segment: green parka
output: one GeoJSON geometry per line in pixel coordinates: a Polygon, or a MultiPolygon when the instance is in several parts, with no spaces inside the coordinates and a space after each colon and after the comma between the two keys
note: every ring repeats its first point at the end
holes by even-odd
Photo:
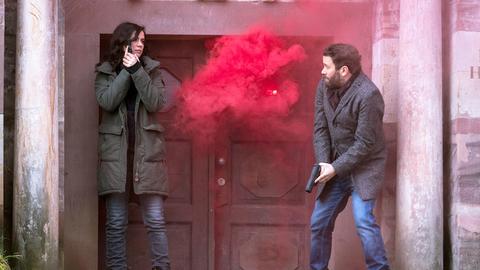
{"type": "Polygon", "coordinates": [[[127,173],[127,149],[128,145],[127,110],[125,98],[132,82],[137,90],[135,109],[135,140],[133,174],[134,194],[143,194],[147,193],[168,196],[168,183],[166,163],[165,142],[163,135],[165,129],[159,124],[157,112],[165,105],[165,89],[158,66],[159,62],[145,56],[141,59],[145,65],[132,74],[123,68],[118,76],[109,62],[104,62],[96,68],[95,88],[97,101],[102,110],[99,129],[98,148],[99,157],[98,166],[98,191],[100,195],[118,192],[125,192],[127,173]]]}

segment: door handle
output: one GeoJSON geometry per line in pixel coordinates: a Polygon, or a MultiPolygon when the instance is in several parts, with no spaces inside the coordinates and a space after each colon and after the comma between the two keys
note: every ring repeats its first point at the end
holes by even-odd
{"type": "Polygon", "coordinates": [[[226,184],[226,180],[225,179],[221,177],[222,178],[218,178],[217,180],[217,184],[220,186],[224,186],[226,184]]]}
{"type": "Polygon", "coordinates": [[[223,166],[227,163],[226,162],[225,158],[221,157],[217,159],[217,164],[221,166],[223,166]]]}

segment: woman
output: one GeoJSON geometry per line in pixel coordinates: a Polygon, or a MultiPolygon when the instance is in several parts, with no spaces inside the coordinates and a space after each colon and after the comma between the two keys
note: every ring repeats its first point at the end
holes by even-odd
{"type": "Polygon", "coordinates": [[[164,129],[158,122],[156,114],[165,104],[165,88],[158,68],[159,63],[145,55],[145,28],[133,23],[127,22],[117,26],[113,33],[106,61],[97,65],[96,72],[95,88],[97,101],[102,110],[99,131],[99,153],[98,186],[99,194],[105,198],[106,206],[106,258],[107,270],[127,269],[126,258],[126,230],[128,222],[128,204],[129,196],[138,196],[141,205],[143,220],[148,232],[153,269],[170,270],[164,214],[164,200],[168,195],[168,187],[167,170],[165,162],[165,142],[163,136],[164,129]]]}

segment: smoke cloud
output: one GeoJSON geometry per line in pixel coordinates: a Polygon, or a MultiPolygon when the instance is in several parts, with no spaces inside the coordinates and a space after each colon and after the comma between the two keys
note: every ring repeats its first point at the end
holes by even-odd
{"type": "Polygon", "coordinates": [[[220,37],[207,44],[209,55],[206,65],[196,74],[193,79],[184,83],[182,87],[176,123],[183,130],[196,136],[212,139],[220,132],[236,127],[249,130],[251,134],[258,135],[269,126],[276,125],[287,117],[292,107],[298,100],[300,95],[298,85],[289,75],[289,70],[293,65],[302,61],[306,56],[304,49],[298,44],[286,46],[284,41],[266,30],[257,28],[249,31],[245,35],[220,37]]]}

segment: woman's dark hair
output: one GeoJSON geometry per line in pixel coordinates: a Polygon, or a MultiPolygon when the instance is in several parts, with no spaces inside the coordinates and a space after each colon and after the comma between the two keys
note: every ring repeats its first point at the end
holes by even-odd
{"type": "MultiPolygon", "coordinates": [[[[105,61],[111,62],[110,63],[114,69],[121,63],[124,53],[123,47],[130,44],[130,40],[137,40],[139,33],[143,31],[146,35],[144,27],[130,22],[125,22],[118,25],[115,29],[111,37],[109,51],[106,55],[105,61]],[[135,35],[132,39],[131,37],[134,32],[135,35]]],[[[146,55],[146,49],[145,47],[143,55],[146,55]]]]}
{"type": "Polygon", "coordinates": [[[354,75],[358,74],[361,70],[361,56],[356,48],[350,45],[338,43],[339,44],[333,44],[324,49],[323,56],[327,56],[331,57],[337,71],[343,66],[347,66],[350,72],[354,75]]]}

